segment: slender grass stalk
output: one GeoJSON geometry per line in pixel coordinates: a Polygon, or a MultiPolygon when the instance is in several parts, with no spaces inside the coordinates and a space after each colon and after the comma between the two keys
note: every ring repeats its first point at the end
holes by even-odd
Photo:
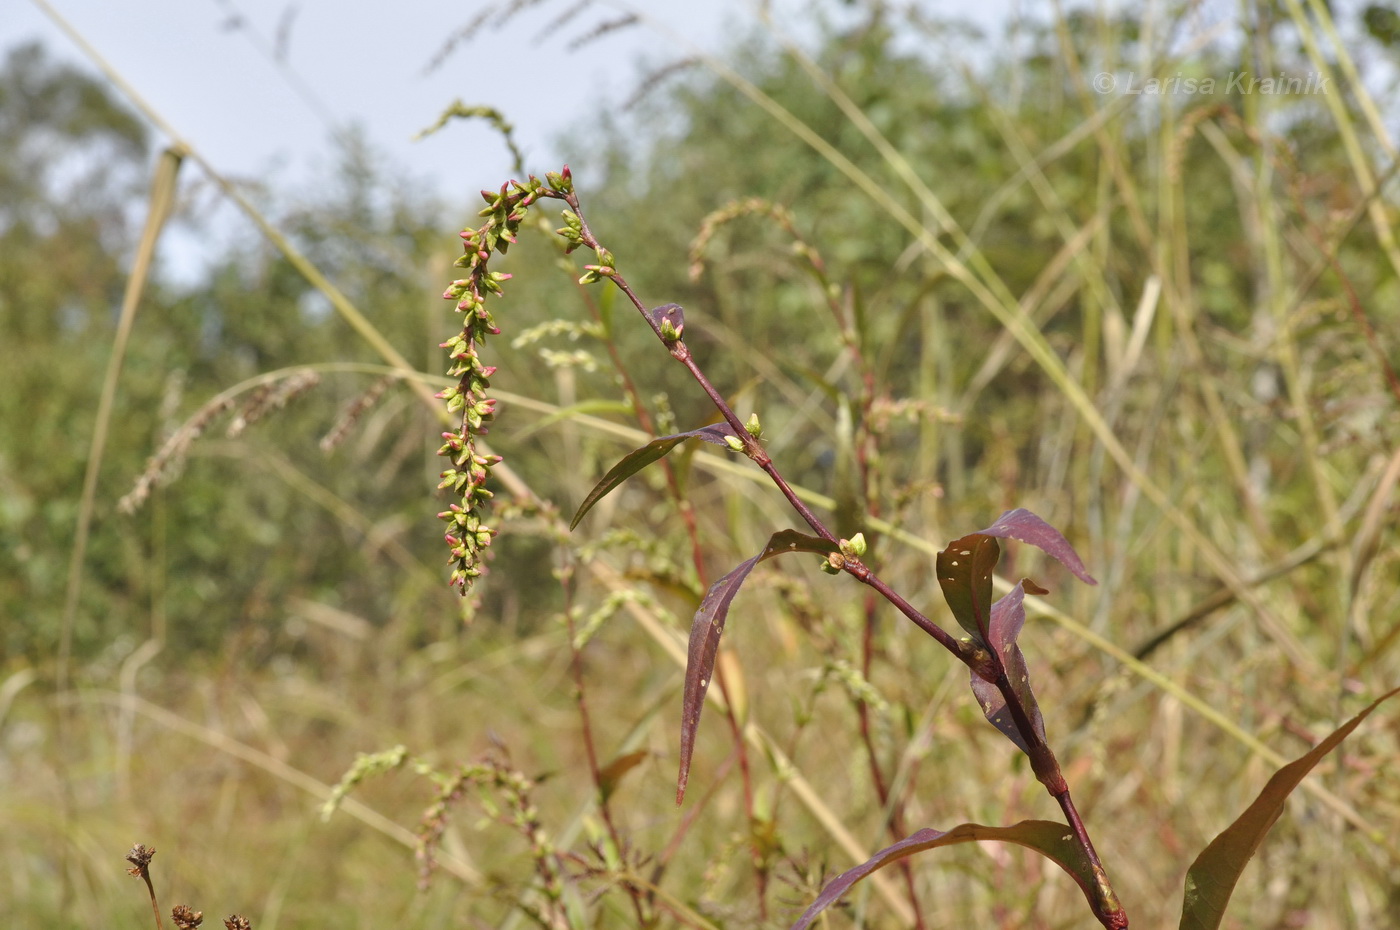
{"type": "Polygon", "coordinates": [[[147,218],[124,294],[112,351],[105,374],[93,433],[90,442],[74,541],[70,556],[57,664],[57,682],[60,693],[67,689],[74,626],[81,589],[88,538],[95,509],[97,482],[106,446],[120,373],[157,244],[173,206],[179,169],[184,155],[177,145],[164,151],[158,161],[147,206],[147,218]]]}
{"type": "MultiPolygon", "coordinates": [[[[1248,587],[1233,560],[1227,556],[1131,457],[1093,403],[1006,288],[1005,284],[974,250],[966,262],[938,240],[937,232],[926,227],[893,195],[823,137],[725,63],[700,53],[683,38],[656,26],[679,44],[692,50],[712,70],[776,119],[778,123],[817,151],[904,228],[962,284],[1030,354],[1132,482],[1181,530],[1190,544],[1200,553],[1202,563],[1215,573],[1256,614],[1262,626],[1296,666],[1318,671],[1317,660],[1248,587]]],[[[1144,244],[1152,241],[1136,197],[1124,192],[1126,203],[1144,244]]],[[[1126,180],[1127,172],[1120,160],[1105,149],[1116,174],[1126,180]]],[[[933,210],[936,198],[924,204],[933,210]]],[[[1086,100],[1089,89],[1083,84],[1086,100]]]]}

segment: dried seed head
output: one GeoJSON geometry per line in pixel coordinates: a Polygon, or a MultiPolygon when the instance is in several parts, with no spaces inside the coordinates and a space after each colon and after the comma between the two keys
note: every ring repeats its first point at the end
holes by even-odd
{"type": "Polygon", "coordinates": [[[194,930],[199,927],[203,919],[202,912],[194,910],[186,905],[176,905],[171,912],[172,919],[178,930],[194,930]]]}
{"type": "Polygon", "coordinates": [[[148,848],[141,844],[135,844],[125,857],[128,862],[132,863],[133,868],[127,871],[134,877],[139,877],[146,873],[152,859],[156,852],[155,848],[148,848]]]}

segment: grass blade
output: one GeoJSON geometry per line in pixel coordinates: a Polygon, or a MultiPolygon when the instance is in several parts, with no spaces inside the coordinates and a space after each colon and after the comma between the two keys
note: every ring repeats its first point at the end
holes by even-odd
{"type": "Polygon", "coordinates": [[[1400,692],[1398,687],[1381,696],[1303,756],[1278,770],[1269,781],[1256,799],[1228,828],[1215,838],[1195,860],[1187,872],[1181,930],[1210,930],[1219,926],[1239,877],[1282,812],[1288,797],[1317,764],[1340,744],[1382,703],[1400,692]]]}

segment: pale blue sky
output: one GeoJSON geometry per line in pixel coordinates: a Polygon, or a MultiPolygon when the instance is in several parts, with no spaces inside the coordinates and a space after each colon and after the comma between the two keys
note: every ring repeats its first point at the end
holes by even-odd
{"type": "MultiPolygon", "coordinates": [[[[455,99],[497,106],[517,125],[520,142],[533,161],[549,166],[565,155],[549,143],[606,97],[627,96],[635,86],[639,61],[661,64],[688,56],[687,43],[711,53],[731,47],[728,33],[744,31],[756,22],[758,0],[596,0],[549,35],[551,22],[578,3],[574,0],[396,0],[392,3],[317,0],[45,0],[67,19],[171,124],[223,172],[294,181],[325,167],[331,124],[360,124],[375,145],[415,173],[434,180],[443,192],[470,183],[460,176],[492,178],[508,171],[509,160],[493,134],[482,126],[461,123],[420,144],[409,141],[455,99]],[[447,39],[486,11],[525,6],[505,30],[487,24],[429,75],[424,71],[447,39]],[[571,51],[570,42],[635,7],[644,21],[571,51]],[[285,72],[273,58],[279,34],[285,32],[285,72]],[[229,27],[238,18],[245,28],[229,27]]],[[[28,38],[41,38],[54,54],[80,60],[81,53],[32,0],[0,0],[0,50],[28,38]]],[[[929,0],[921,5],[941,15],[971,16],[987,25],[1015,13],[1017,0],[985,0],[973,7],[950,0],[929,0]]],[[[801,36],[807,0],[768,0],[778,22],[801,36]]]]}
{"type": "MultiPolygon", "coordinates": [[[[620,7],[598,1],[549,35],[550,22],[574,4],[572,0],[550,0],[521,12],[506,29],[484,27],[430,74],[424,71],[447,38],[486,10],[507,4],[405,0],[390,3],[265,0],[50,0],[54,7],[182,134],[222,171],[293,183],[326,166],[332,124],[358,123],[376,146],[414,174],[434,180],[443,193],[460,187],[472,191],[509,170],[509,160],[496,136],[480,124],[458,123],[436,136],[415,144],[410,137],[433,122],[454,99],[498,106],[516,126],[520,142],[535,167],[551,167],[563,155],[549,142],[604,97],[630,94],[641,59],[662,63],[685,56],[686,50],[656,28],[670,29],[709,52],[725,48],[725,29],[754,21],[746,0],[638,4],[652,23],[624,29],[572,51],[569,42],[624,13],[620,7]],[[279,69],[272,52],[285,21],[287,72],[279,69]],[[236,15],[251,29],[228,27],[236,15]]],[[[27,38],[41,38],[55,55],[78,60],[82,54],[31,0],[4,0],[0,21],[0,49],[27,38]]]]}
{"type": "MultiPolygon", "coordinates": [[[[333,130],[357,125],[393,168],[458,203],[474,203],[475,192],[510,176],[510,159],[498,136],[481,122],[458,122],[420,143],[411,140],[455,100],[498,107],[513,122],[530,171],[542,172],[578,155],[555,143],[562,132],[599,110],[600,102],[629,98],[644,72],[702,51],[721,55],[758,22],[758,0],[598,0],[582,6],[573,0],[397,0],[393,3],[285,0],[42,0],[55,8],[170,125],[226,176],[267,181],[275,192],[313,189],[334,163],[333,130]],[[573,48],[575,41],[635,8],[641,22],[573,48]],[[459,43],[436,70],[428,67],[449,38],[485,14],[485,25],[459,43]],[[501,9],[523,7],[504,27],[495,24],[501,9]],[[562,13],[583,6],[561,26],[562,13]]],[[[0,0],[0,51],[27,39],[40,38],[53,55],[94,67],[34,0],[0,0]]],[[[183,232],[165,240],[166,268],[182,278],[200,274],[200,255],[219,251],[218,239],[244,221],[211,217],[214,232],[202,244],[183,232]]],[[[1019,9],[1019,0],[987,0],[970,9],[952,0],[916,0],[932,14],[974,17],[990,28],[1019,9]]],[[[776,23],[799,38],[811,35],[809,0],[768,0],[776,23]]]]}

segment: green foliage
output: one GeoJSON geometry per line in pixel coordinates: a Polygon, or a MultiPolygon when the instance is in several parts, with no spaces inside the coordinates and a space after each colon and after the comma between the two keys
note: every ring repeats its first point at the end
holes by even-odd
{"type": "MultiPolygon", "coordinates": [[[[91,433],[93,405],[76,403],[76,396],[90,391],[93,402],[109,343],[95,334],[110,327],[122,286],[126,221],[123,213],[146,152],[145,131],[131,114],[114,104],[96,80],[50,61],[37,44],[10,50],[0,72],[0,357],[7,384],[0,394],[0,419],[6,424],[0,452],[0,536],[13,542],[0,548],[0,612],[11,619],[0,633],[0,657],[19,652],[34,655],[56,643],[57,610],[50,592],[62,591],[67,551],[76,514],[76,495],[69,490],[81,486],[83,438],[91,433]]],[[[93,554],[98,575],[115,587],[123,585],[122,547],[108,536],[93,554]]],[[[107,608],[114,590],[86,605],[95,611],[107,608]]]]}
{"type": "MultiPolygon", "coordinates": [[[[1254,799],[1271,772],[1335,729],[1339,716],[1395,684],[1397,415],[1394,215],[1384,126],[1372,123],[1368,56],[1389,43],[1384,7],[1338,24],[1349,44],[1329,42],[1327,5],[1251,7],[1252,36],[1224,30],[1197,46],[1194,20],[1173,8],[1147,26],[1081,9],[990,38],[877,4],[828,9],[806,56],[770,24],[739,40],[726,59],[656,82],[629,117],[616,99],[570,138],[606,243],[581,270],[548,236],[524,237],[491,270],[518,275],[498,313],[491,451],[506,458],[469,634],[429,517],[440,421],[273,248],[240,239],[192,286],[157,285],[144,302],[121,385],[77,626],[81,688],[55,702],[47,683],[85,450],[148,169],[140,125],[101,85],[30,50],[10,56],[0,88],[0,360],[7,387],[0,395],[0,736],[0,857],[12,877],[0,908],[54,926],[149,925],[107,877],[133,835],[156,840],[196,899],[262,908],[286,925],[784,926],[853,865],[863,883],[823,918],[836,927],[1082,923],[1084,896],[1035,856],[962,846],[905,859],[927,824],[1036,822],[1046,801],[1029,765],[966,696],[968,674],[877,600],[797,559],[746,563],[792,517],[749,461],[692,442],[619,482],[597,483],[620,458],[711,421],[710,404],[609,293],[620,266],[648,305],[675,300],[687,316],[647,318],[668,349],[684,343],[737,415],[729,438],[780,463],[795,495],[833,526],[832,573],[855,559],[922,606],[938,602],[938,544],[1020,503],[1060,525],[1102,584],[1081,589],[1029,547],[1011,546],[975,603],[1005,667],[1022,663],[1125,905],[1143,927],[1177,919],[1187,861],[1254,799]],[[1335,96],[1100,94],[1093,77],[1206,76],[1331,70],[1335,96]],[[404,744],[433,783],[397,776],[360,781],[327,826],[311,817],[358,752],[404,744]],[[709,703],[684,809],[674,815],[675,710],[683,690],[709,703]],[[416,897],[404,865],[424,823],[446,875],[416,897]],[[133,517],[115,511],[153,454],[181,435],[147,502],[133,517]],[[991,314],[996,303],[1021,310],[1050,352],[1041,358],[991,314]],[[719,586],[698,629],[702,676],[685,676],[685,623],[719,586]],[[835,148],[825,153],[789,130],[785,112],[835,148]],[[592,509],[573,539],[562,528],[581,501],[592,509]]],[[[1227,841],[1235,915],[1250,926],[1394,924],[1393,733],[1358,729],[1326,776],[1302,781],[1267,843],[1227,841]]],[[[421,199],[353,143],[323,191],[259,194],[282,228],[418,366],[440,373],[444,318],[423,283],[451,279],[441,233],[452,209],[421,199]]],[[[458,108],[504,125],[511,108],[458,108]]],[[[583,222],[572,207],[561,223],[583,247],[583,222]]],[[[1286,792],[1270,786],[1261,797],[1270,820],[1286,792]]],[[[518,25],[529,4],[482,21],[518,25]]]]}
{"type": "MultiPolygon", "coordinates": [[[[220,438],[267,399],[275,384],[233,395],[219,410],[205,404],[219,392],[262,373],[307,364],[373,359],[327,315],[310,285],[288,263],[261,246],[243,243],[214,262],[198,286],[151,288],[141,309],[115,408],[119,427],[101,468],[96,533],[87,560],[76,633],[77,653],[85,656],[153,629],[179,647],[219,649],[236,630],[266,645],[274,605],[293,595],[353,606],[381,622],[424,598],[448,605],[422,562],[433,550],[410,534],[386,541],[399,558],[382,565],[369,527],[386,520],[417,520],[423,490],[421,441],[383,429],[396,417],[428,427],[431,420],[396,394],[369,416],[370,428],[352,448],[329,459],[316,446],[343,403],[368,386],[364,375],[335,376],[276,415],[275,435],[255,424],[236,440],[220,438]],[[165,507],[163,494],[132,519],[111,506],[135,483],[146,459],[187,421],[207,434],[161,468],[164,481],[180,476],[178,507],[165,507]],[[347,528],[335,507],[379,514],[347,528]],[[419,578],[406,588],[393,579],[419,578]]],[[[0,547],[0,610],[13,619],[0,634],[0,657],[50,655],[58,634],[61,596],[86,448],[133,235],[124,217],[139,205],[146,155],[142,126],[87,75],[50,63],[36,47],[10,53],[0,106],[6,169],[0,221],[0,323],[7,386],[0,399],[6,429],[0,450],[0,480],[5,490],[0,530],[17,544],[0,547]]],[[[421,292],[422,268],[436,249],[437,205],[391,187],[363,148],[350,143],[333,188],[292,206],[288,222],[315,260],[407,343],[425,344],[429,333],[421,292]]],[[[432,636],[454,628],[433,622],[432,636]]]]}

